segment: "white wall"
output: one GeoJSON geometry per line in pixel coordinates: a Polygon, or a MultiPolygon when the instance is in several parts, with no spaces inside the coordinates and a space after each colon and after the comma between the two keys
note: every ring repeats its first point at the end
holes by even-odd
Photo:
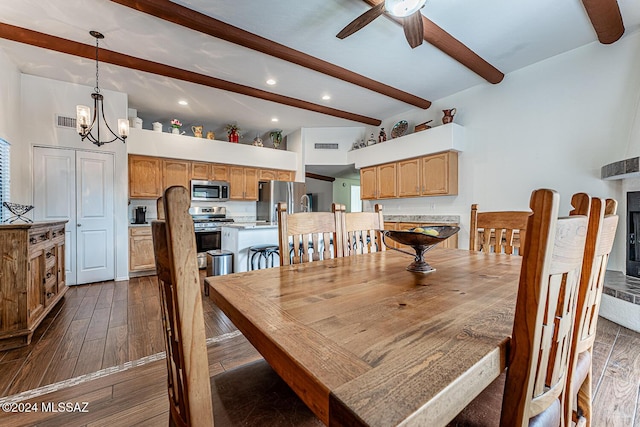
{"type": "Polygon", "coordinates": [[[351,204],[351,186],[360,186],[360,180],[354,179],[336,178],[333,184],[333,202],[340,203],[345,205],[346,212],[352,212],[353,210],[351,204]]]}
{"type": "Polygon", "coordinates": [[[310,178],[306,178],[305,182],[306,184],[306,193],[312,193],[317,194],[317,206],[313,207],[314,211],[325,212],[330,212],[332,208],[333,198],[333,182],[310,178]]]}
{"type": "MultiPolygon", "coordinates": [[[[22,74],[21,79],[21,108],[20,113],[22,130],[22,137],[18,144],[12,145],[12,194],[14,189],[18,198],[29,204],[33,202],[33,182],[32,159],[34,146],[61,147],[83,150],[114,153],[115,163],[114,185],[115,201],[115,222],[116,280],[128,279],[128,212],[127,207],[128,199],[127,156],[126,145],[118,141],[98,147],[87,141],[82,142],[74,129],[55,127],[55,113],[75,118],[75,108],[77,104],[89,105],[93,108],[91,96],[93,88],[22,74]]],[[[115,123],[118,118],[126,118],[128,105],[127,94],[101,89],[105,100],[105,114],[107,119],[115,123]]]]}
{"type": "Polygon", "coordinates": [[[343,165],[348,163],[347,158],[347,153],[353,148],[353,143],[364,139],[364,127],[328,127],[324,128],[303,128],[305,150],[304,155],[304,161],[305,165],[343,165]],[[315,149],[315,143],[329,143],[338,144],[338,150],[320,149],[315,149]]]}
{"type": "MultiPolygon", "coordinates": [[[[0,137],[11,144],[11,161],[19,165],[19,151],[15,149],[20,145],[21,136],[20,105],[20,83],[21,75],[17,67],[13,64],[2,50],[0,50],[0,93],[0,137]],[[18,157],[16,157],[16,151],[18,151],[18,157]]],[[[11,167],[10,175],[11,187],[10,201],[17,203],[26,204],[30,204],[30,199],[21,192],[18,172],[20,168],[11,167]]],[[[32,216],[31,212],[28,216],[32,216]]]]}
{"type": "MultiPolygon", "coordinates": [[[[459,247],[467,247],[470,205],[477,202],[484,210],[527,209],[531,191],[542,187],[555,189],[561,194],[562,212],[568,212],[572,193],[584,192],[601,197],[613,197],[620,201],[624,198],[620,181],[604,181],[600,179],[600,168],[604,165],[627,157],[628,152],[640,152],[640,141],[633,131],[640,86],[640,32],[625,36],[615,44],[606,46],[595,43],[549,59],[509,74],[499,85],[483,84],[435,102],[428,111],[414,109],[384,121],[383,126],[389,130],[399,119],[407,119],[412,125],[437,117],[439,122],[444,108],[457,107],[455,122],[465,127],[467,148],[459,157],[459,196],[386,200],[382,201],[385,213],[460,214],[462,222],[459,247]]],[[[609,265],[613,270],[624,270],[624,231],[621,225],[609,265]]],[[[365,210],[371,210],[372,202],[366,202],[365,210]]]]}

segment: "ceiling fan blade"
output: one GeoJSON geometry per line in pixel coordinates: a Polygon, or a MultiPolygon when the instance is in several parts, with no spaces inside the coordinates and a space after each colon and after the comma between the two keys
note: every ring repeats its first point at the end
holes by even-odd
{"type": "Polygon", "coordinates": [[[358,31],[378,17],[383,13],[384,9],[384,1],[375,6],[356,18],[339,32],[336,37],[343,39],[358,31]]]}
{"type": "Polygon", "coordinates": [[[419,10],[410,15],[404,18],[403,19],[403,27],[406,38],[412,49],[422,44],[424,36],[423,33],[423,22],[422,15],[419,10]]]}

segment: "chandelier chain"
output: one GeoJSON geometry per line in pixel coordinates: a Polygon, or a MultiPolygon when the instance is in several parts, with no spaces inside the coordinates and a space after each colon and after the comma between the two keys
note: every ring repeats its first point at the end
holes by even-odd
{"type": "Polygon", "coordinates": [[[99,44],[99,38],[96,37],[96,85],[94,89],[96,93],[100,93],[99,84],[99,68],[98,64],[99,44]]]}

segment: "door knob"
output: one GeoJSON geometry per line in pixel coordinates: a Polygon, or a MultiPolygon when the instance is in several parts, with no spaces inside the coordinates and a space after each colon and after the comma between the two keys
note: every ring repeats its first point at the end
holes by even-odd
{"type": "Polygon", "coordinates": [[[81,227],[81,224],[79,223],[78,222],[77,227],[81,227]]]}

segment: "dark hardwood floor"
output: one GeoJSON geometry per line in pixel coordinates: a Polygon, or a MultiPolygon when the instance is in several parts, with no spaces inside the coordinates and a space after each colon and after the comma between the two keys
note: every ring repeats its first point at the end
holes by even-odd
{"type": "MultiPolygon", "coordinates": [[[[166,366],[162,354],[164,348],[155,275],[119,282],[107,282],[71,287],[63,300],[37,329],[31,345],[23,348],[0,352],[0,407],[9,402],[34,403],[40,408],[48,402],[88,402],[87,412],[54,412],[8,413],[0,410],[0,426],[95,426],[168,425],[168,404],[166,392],[166,366]]],[[[594,403],[595,417],[593,426],[640,427],[640,334],[600,318],[593,362],[595,399],[594,403]]],[[[203,296],[211,375],[261,357],[223,313],[218,310],[208,298],[203,296]]]]}

